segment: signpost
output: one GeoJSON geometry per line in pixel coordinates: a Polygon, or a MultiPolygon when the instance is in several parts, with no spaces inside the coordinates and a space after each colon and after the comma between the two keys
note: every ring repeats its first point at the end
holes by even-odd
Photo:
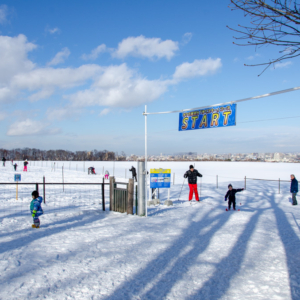
{"type": "Polygon", "coordinates": [[[16,200],[18,200],[18,182],[21,181],[21,174],[15,174],[14,176],[14,180],[16,183],[16,200]]]}
{"type": "Polygon", "coordinates": [[[157,189],[160,188],[168,188],[168,198],[166,202],[166,203],[171,202],[170,199],[171,178],[171,169],[165,169],[159,168],[161,169],[150,169],[150,190],[153,188],[157,189]]]}

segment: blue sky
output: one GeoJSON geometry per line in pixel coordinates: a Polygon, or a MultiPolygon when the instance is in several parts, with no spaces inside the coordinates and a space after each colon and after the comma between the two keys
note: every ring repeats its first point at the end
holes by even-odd
{"type": "MultiPolygon", "coordinates": [[[[234,33],[225,26],[237,27],[237,24],[246,24],[250,21],[240,12],[229,10],[227,1],[217,0],[212,7],[207,1],[16,1],[2,2],[0,9],[0,95],[1,148],[25,147],[76,150],[106,149],[118,152],[144,154],[144,105],[147,104],[149,112],[185,109],[235,100],[299,86],[299,59],[290,60],[269,69],[259,77],[262,67],[245,67],[244,63],[261,63],[278,56],[279,48],[266,47],[257,49],[250,47],[239,47],[232,44],[234,33]]],[[[299,151],[300,141],[299,118],[254,122],[250,121],[298,116],[300,107],[300,91],[237,104],[237,127],[178,132],[178,114],[148,116],[149,140],[149,154],[168,153],[191,151],[202,153],[273,152],[290,152],[299,151]]]]}

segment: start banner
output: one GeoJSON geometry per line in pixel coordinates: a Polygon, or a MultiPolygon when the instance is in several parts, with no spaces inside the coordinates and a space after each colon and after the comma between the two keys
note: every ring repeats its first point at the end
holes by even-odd
{"type": "Polygon", "coordinates": [[[221,127],[236,126],[236,104],[231,104],[229,105],[224,105],[207,108],[196,110],[191,111],[183,112],[179,114],[179,131],[183,131],[200,129],[221,127]]]}

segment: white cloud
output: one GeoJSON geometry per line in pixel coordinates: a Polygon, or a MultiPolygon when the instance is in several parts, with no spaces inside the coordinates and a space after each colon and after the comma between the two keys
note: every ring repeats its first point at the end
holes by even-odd
{"type": "Polygon", "coordinates": [[[54,28],[51,29],[51,28],[45,30],[47,31],[51,34],[55,34],[55,33],[59,34],[61,32],[59,28],[56,27],[54,28]]]}
{"type": "Polygon", "coordinates": [[[37,47],[36,45],[28,42],[26,36],[21,34],[16,37],[0,36],[0,87],[5,85],[9,83],[14,75],[27,72],[31,70],[35,67],[35,64],[27,58],[27,53],[33,50],[37,47]]]}
{"type": "Polygon", "coordinates": [[[8,9],[7,5],[0,5],[0,24],[2,24],[6,22],[7,20],[8,9]]]}
{"type": "Polygon", "coordinates": [[[145,57],[151,59],[157,58],[159,59],[164,57],[169,61],[175,54],[175,53],[179,48],[178,43],[171,40],[167,40],[163,41],[159,38],[146,38],[142,35],[137,37],[129,37],[123,40],[119,43],[118,48],[112,54],[113,57],[121,58],[125,58],[126,56],[145,57]]]}
{"type": "Polygon", "coordinates": [[[107,67],[90,88],[76,93],[68,97],[71,101],[73,105],[78,107],[98,105],[103,106],[111,106],[127,108],[133,107],[148,102],[152,101],[162,95],[167,89],[167,81],[155,80],[149,80],[140,76],[136,71],[129,69],[125,63],[118,66],[111,66],[107,67]]]}
{"type": "Polygon", "coordinates": [[[218,70],[220,69],[222,65],[221,60],[220,58],[215,59],[209,58],[205,60],[194,60],[194,62],[190,63],[186,62],[176,67],[175,74],[174,72],[173,78],[177,80],[180,80],[199,76],[203,76],[211,74],[213,74],[218,70]]]}
{"type": "Polygon", "coordinates": [[[49,65],[56,65],[62,63],[64,63],[65,59],[67,59],[68,58],[70,54],[70,50],[66,47],[61,50],[63,51],[58,52],[55,56],[48,64],[49,65]]]}
{"type": "Polygon", "coordinates": [[[69,105],[67,105],[67,106],[59,108],[48,108],[47,113],[46,113],[49,120],[62,120],[67,118],[71,118],[78,115],[82,112],[82,110],[75,107],[73,107],[69,105]]]}
{"type": "Polygon", "coordinates": [[[260,54],[256,53],[255,55],[252,55],[246,58],[248,60],[253,60],[258,57],[260,57],[260,54]]]}
{"type": "Polygon", "coordinates": [[[293,64],[292,63],[291,61],[286,61],[288,62],[280,63],[276,63],[274,66],[275,70],[277,68],[284,68],[289,66],[293,64]]]}
{"type": "Polygon", "coordinates": [[[96,48],[92,50],[90,54],[83,54],[81,57],[82,59],[87,60],[94,60],[98,58],[96,57],[98,57],[100,53],[106,52],[108,50],[105,44],[102,44],[100,45],[96,48]]]}
{"type": "Polygon", "coordinates": [[[7,135],[10,136],[25,136],[47,134],[47,135],[52,134],[56,134],[60,132],[61,131],[57,128],[46,128],[50,125],[48,124],[43,123],[45,122],[30,120],[32,119],[26,119],[26,120],[13,123],[8,130],[7,135]]]}
{"type": "Polygon", "coordinates": [[[184,34],[182,40],[183,45],[188,44],[192,38],[193,34],[189,32],[188,32],[184,34]]]}
{"type": "Polygon", "coordinates": [[[0,112],[0,121],[4,120],[7,116],[8,115],[2,112],[0,112]]]}
{"type": "Polygon", "coordinates": [[[110,111],[110,109],[106,108],[104,109],[100,112],[99,116],[103,116],[108,114],[110,111]]]}

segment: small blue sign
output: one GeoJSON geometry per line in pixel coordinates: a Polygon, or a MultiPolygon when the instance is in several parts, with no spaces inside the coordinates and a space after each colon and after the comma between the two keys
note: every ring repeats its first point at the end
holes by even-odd
{"type": "Polygon", "coordinates": [[[225,105],[212,107],[191,111],[183,112],[179,114],[179,131],[184,131],[200,129],[211,128],[223,127],[234,126],[236,125],[236,104],[230,104],[225,105]]]}
{"type": "Polygon", "coordinates": [[[16,182],[20,182],[21,180],[21,174],[15,174],[14,177],[14,181],[16,182]]]}
{"type": "Polygon", "coordinates": [[[170,188],[171,186],[171,170],[169,169],[151,169],[150,172],[150,188],[170,188]]]}

